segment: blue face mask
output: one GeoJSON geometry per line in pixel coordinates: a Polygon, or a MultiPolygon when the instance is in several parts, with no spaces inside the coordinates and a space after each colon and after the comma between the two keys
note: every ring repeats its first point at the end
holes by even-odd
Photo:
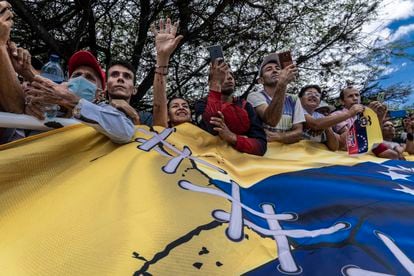
{"type": "Polygon", "coordinates": [[[68,83],[68,87],[72,92],[73,93],[82,98],[90,102],[92,102],[95,98],[95,96],[97,88],[95,84],[89,81],[85,78],[81,76],[78,77],[70,79],[68,83]]]}

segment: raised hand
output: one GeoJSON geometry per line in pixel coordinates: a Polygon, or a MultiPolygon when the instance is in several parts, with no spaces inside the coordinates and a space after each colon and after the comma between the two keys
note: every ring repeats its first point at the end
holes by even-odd
{"type": "Polygon", "coordinates": [[[386,114],[388,110],[386,105],[381,103],[377,101],[372,101],[374,102],[369,103],[368,107],[370,107],[377,115],[380,122],[381,124],[384,119],[385,119],[386,115],[386,114]]]}
{"type": "Polygon", "coordinates": [[[221,92],[221,86],[225,80],[226,74],[229,68],[227,64],[223,62],[223,59],[217,59],[212,63],[211,64],[209,76],[210,90],[215,90],[213,91],[221,92]]]}
{"type": "Polygon", "coordinates": [[[159,30],[157,30],[154,24],[151,25],[151,29],[155,37],[155,44],[157,55],[156,60],[154,82],[153,80],[154,96],[153,100],[154,104],[153,113],[154,125],[166,127],[168,126],[168,117],[167,104],[166,87],[168,71],[169,58],[183,38],[183,35],[176,36],[179,23],[177,22],[171,25],[171,21],[168,17],[164,25],[164,19],[160,19],[159,24],[159,30]]]}
{"type": "Polygon", "coordinates": [[[0,46],[2,46],[6,45],[10,37],[10,33],[13,22],[12,17],[13,19],[13,15],[11,11],[11,5],[6,1],[0,1],[0,46]]]}
{"type": "Polygon", "coordinates": [[[32,70],[31,59],[31,55],[28,50],[15,46],[17,45],[13,42],[9,41],[7,45],[8,45],[8,48],[10,59],[15,70],[18,74],[22,76],[29,81],[33,80],[34,75],[31,70],[32,70]]]}
{"type": "Polygon", "coordinates": [[[291,64],[280,71],[279,74],[278,81],[287,84],[291,82],[296,79],[298,72],[296,65],[292,64],[291,64]]]}
{"type": "Polygon", "coordinates": [[[172,24],[170,18],[167,18],[165,24],[163,19],[160,19],[159,24],[159,30],[157,30],[154,24],[151,25],[151,29],[155,36],[155,43],[157,55],[170,58],[169,57],[176,48],[179,43],[183,37],[182,35],[176,36],[177,30],[179,25],[178,21],[172,24]]]}

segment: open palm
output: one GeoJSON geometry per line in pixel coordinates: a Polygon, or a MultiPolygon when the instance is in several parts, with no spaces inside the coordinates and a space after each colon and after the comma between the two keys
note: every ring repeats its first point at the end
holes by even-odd
{"type": "Polygon", "coordinates": [[[170,56],[171,54],[176,48],[179,43],[183,37],[182,35],[176,36],[178,26],[178,22],[171,24],[171,20],[167,17],[166,23],[161,19],[159,22],[159,31],[156,30],[155,26],[152,26],[152,30],[155,36],[155,42],[157,54],[162,55],[166,55],[170,56]]]}

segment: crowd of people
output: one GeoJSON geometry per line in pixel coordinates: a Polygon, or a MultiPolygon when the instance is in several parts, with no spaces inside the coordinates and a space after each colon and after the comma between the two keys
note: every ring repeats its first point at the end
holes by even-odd
{"type": "MultiPolygon", "coordinates": [[[[184,36],[177,35],[178,23],[173,24],[169,18],[159,21],[158,27],[152,26],[155,39],[156,59],[153,84],[153,113],[136,111],[130,104],[131,97],[135,94],[136,69],[128,62],[120,60],[111,62],[104,72],[97,59],[88,51],[81,50],[73,54],[68,61],[68,81],[58,84],[40,75],[31,62],[32,58],[27,50],[17,47],[10,39],[10,33],[13,22],[13,16],[10,3],[0,0],[0,111],[15,113],[24,113],[42,120],[47,106],[56,105],[60,107],[59,116],[76,119],[91,126],[111,139],[114,143],[128,143],[133,139],[136,125],[143,124],[151,126],[174,127],[184,123],[193,123],[208,132],[219,137],[238,151],[256,155],[265,155],[268,143],[277,142],[287,144],[295,143],[303,139],[325,144],[330,151],[346,150],[348,132],[354,123],[358,115],[364,111],[359,90],[353,86],[348,86],[340,91],[341,110],[337,110],[323,101],[321,88],[315,84],[304,86],[297,95],[287,94],[287,87],[294,82],[297,76],[297,67],[293,64],[282,68],[278,55],[273,52],[265,56],[258,69],[258,83],[261,88],[251,93],[244,99],[233,95],[236,83],[234,74],[225,60],[218,58],[211,62],[208,79],[209,95],[196,101],[193,109],[187,99],[176,97],[168,99],[166,94],[168,70],[170,57],[184,36]]],[[[382,127],[383,143],[374,146],[373,153],[380,157],[394,159],[403,159],[404,152],[410,154],[414,153],[414,115],[404,120],[404,133],[401,140],[396,142],[394,123],[388,119],[386,105],[373,100],[368,106],[374,110],[382,127]]],[[[31,134],[30,130],[21,130],[0,128],[0,143],[6,143],[31,134]]]]}

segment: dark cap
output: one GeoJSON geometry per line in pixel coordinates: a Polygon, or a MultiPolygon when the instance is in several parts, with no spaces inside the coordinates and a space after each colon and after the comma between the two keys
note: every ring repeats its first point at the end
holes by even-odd
{"type": "Polygon", "coordinates": [[[262,77],[262,70],[264,66],[270,63],[275,63],[280,67],[281,67],[278,55],[277,53],[273,53],[266,55],[263,59],[262,63],[260,64],[259,71],[259,77],[262,77]]]}

